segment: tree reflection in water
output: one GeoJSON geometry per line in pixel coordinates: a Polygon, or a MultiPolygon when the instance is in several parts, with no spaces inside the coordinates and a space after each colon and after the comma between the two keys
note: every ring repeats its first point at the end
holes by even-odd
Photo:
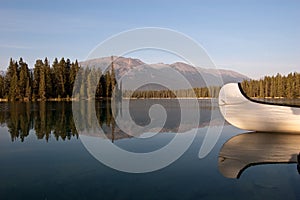
{"type": "Polygon", "coordinates": [[[210,100],[201,100],[193,103],[198,104],[200,110],[195,109],[196,106],[188,100],[180,100],[176,99],[162,100],[122,100],[129,101],[129,107],[122,106],[124,102],[105,100],[101,100],[93,102],[88,101],[70,102],[38,102],[32,103],[28,102],[0,103],[0,124],[7,127],[13,141],[19,140],[23,143],[30,134],[35,134],[37,139],[44,139],[47,141],[51,138],[55,138],[55,140],[69,140],[72,138],[78,139],[79,137],[76,128],[79,128],[83,134],[87,134],[94,137],[103,137],[103,135],[98,133],[97,130],[88,132],[84,130],[90,130],[99,125],[103,131],[105,135],[104,139],[109,139],[113,142],[116,140],[124,138],[138,137],[145,132],[164,132],[183,133],[195,128],[205,127],[209,125],[219,126],[223,124],[224,120],[219,111],[212,104],[210,100]],[[157,104],[161,105],[165,110],[167,118],[165,124],[161,125],[160,121],[152,121],[149,115],[150,107],[157,104]],[[75,127],[72,105],[80,113],[78,121],[80,123],[75,127]],[[153,126],[148,129],[146,127],[143,131],[135,129],[134,123],[142,127],[144,127],[153,122],[153,126]],[[187,109],[190,114],[181,120],[181,109],[187,109]],[[126,130],[122,130],[118,127],[114,118],[119,116],[119,123],[123,124],[126,130]],[[200,120],[194,117],[196,112],[200,112],[200,120]],[[130,116],[125,115],[125,110],[129,110],[130,116]],[[97,119],[93,120],[95,114],[97,119]],[[179,125],[181,128],[179,131],[179,125]]]}
{"type": "MultiPolygon", "coordinates": [[[[78,138],[78,134],[74,122],[72,112],[72,103],[68,102],[38,102],[34,103],[24,102],[16,102],[14,103],[1,103],[0,108],[0,124],[3,126],[7,126],[12,141],[21,140],[19,141],[24,142],[25,138],[29,136],[30,130],[34,130],[37,139],[45,139],[47,142],[53,136],[56,140],[60,139],[64,141],[73,138],[78,138]]],[[[102,126],[113,127],[114,130],[114,121],[112,118],[112,112],[110,106],[106,105],[111,103],[107,101],[96,102],[97,109],[96,111],[98,119],[98,123],[102,126]]]]}
{"type": "Polygon", "coordinates": [[[77,136],[74,124],[71,122],[73,121],[72,116],[67,113],[72,111],[65,108],[67,103],[61,103],[57,104],[51,103],[40,102],[38,103],[7,103],[5,109],[1,106],[2,109],[0,113],[1,124],[6,125],[11,136],[11,140],[15,142],[18,138],[22,143],[28,135],[30,130],[34,130],[36,135],[37,139],[44,139],[48,141],[52,134],[58,141],[60,137],[63,140],[69,139],[73,136],[77,136]]]}
{"type": "MultiPolygon", "coordinates": [[[[10,134],[12,142],[19,140],[24,143],[26,137],[30,135],[30,130],[34,130],[37,139],[44,139],[47,141],[53,136],[57,141],[60,139],[64,141],[74,138],[78,139],[79,136],[75,126],[72,111],[72,102],[37,102],[33,103],[27,102],[15,102],[13,103],[0,103],[0,124],[7,127],[10,134]]],[[[80,125],[84,124],[87,127],[76,127],[82,129],[86,129],[93,126],[97,123],[101,126],[107,138],[114,142],[115,139],[128,138],[132,136],[126,134],[117,127],[113,116],[117,116],[119,112],[119,106],[110,106],[112,105],[110,100],[100,100],[102,101],[97,101],[93,104],[87,101],[75,102],[75,106],[79,108],[83,116],[88,116],[87,119],[80,119],[86,123],[81,123],[80,125]],[[96,112],[97,122],[89,119],[94,110],[96,112]]],[[[100,137],[96,132],[92,136],[100,137]]]]}

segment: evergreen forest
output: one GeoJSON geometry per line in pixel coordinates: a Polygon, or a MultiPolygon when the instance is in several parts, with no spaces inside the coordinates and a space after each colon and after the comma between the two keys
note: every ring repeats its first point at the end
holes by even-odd
{"type": "Polygon", "coordinates": [[[62,100],[66,101],[71,100],[73,92],[73,88],[79,87],[77,91],[81,98],[102,98],[100,97],[111,98],[112,92],[116,85],[115,72],[114,73],[113,63],[103,75],[100,69],[85,67],[87,68],[81,68],[77,60],[73,62],[68,59],[61,58],[59,61],[56,57],[51,66],[47,58],[43,60],[39,59],[35,62],[33,69],[29,68],[27,63],[21,58],[18,62],[12,59],[10,59],[9,65],[4,75],[0,75],[0,99],[10,101],[40,101],[53,100],[58,101],[62,100]],[[75,85],[75,80],[77,74],[78,78],[77,85],[75,85]],[[97,76],[100,84],[95,83],[97,76]],[[92,94],[92,89],[96,92],[92,94]]]}
{"type": "Polygon", "coordinates": [[[280,98],[293,99],[300,98],[300,74],[295,72],[294,73],[290,73],[286,76],[282,76],[281,74],[277,74],[276,76],[266,76],[263,78],[259,80],[250,80],[248,81],[246,80],[241,83],[243,89],[247,96],[257,98],[280,98]]]}

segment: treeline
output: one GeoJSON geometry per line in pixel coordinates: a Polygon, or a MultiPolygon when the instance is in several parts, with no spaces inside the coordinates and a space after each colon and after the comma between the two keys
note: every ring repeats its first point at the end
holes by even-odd
{"type": "Polygon", "coordinates": [[[196,98],[217,98],[221,87],[219,86],[210,86],[212,87],[194,88],[190,89],[172,90],[141,90],[133,91],[127,90],[123,92],[123,97],[126,98],[196,98]]]}
{"type": "Polygon", "coordinates": [[[35,101],[58,100],[68,100],[72,97],[75,80],[77,74],[79,79],[77,86],[79,89],[77,90],[81,98],[89,98],[94,97],[98,98],[105,97],[111,97],[111,92],[116,85],[115,74],[112,63],[111,67],[111,71],[107,70],[103,75],[100,69],[92,68],[83,68],[79,66],[78,61],[72,62],[68,59],[61,58],[59,62],[57,58],[55,58],[51,66],[47,58],[43,60],[40,59],[35,62],[33,69],[29,69],[27,64],[21,57],[18,62],[10,59],[9,65],[4,76],[0,75],[0,98],[10,101],[35,101]],[[91,93],[93,87],[96,87],[94,95],[91,93]],[[99,77],[99,84],[95,82],[98,75],[99,77]]]}
{"type": "Polygon", "coordinates": [[[246,80],[241,83],[242,87],[244,91],[249,97],[262,98],[284,98],[291,99],[300,98],[300,74],[295,72],[296,73],[291,73],[286,76],[281,76],[283,75],[278,74],[275,76],[266,76],[263,78],[259,80],[250,80],[248,81],[246,80]]]}
{"type": "Polygon", "coordinates": [[[83,99],[88,99],[97,98],[95,99],[104,98],[110,98],[114,95],[116,97],[120,97],[121,93],[121,92],[118,87],[117,81],[116,80],[116,76],[113,61],[110,66],[108,68],[105,73],[102,73],[101,69],[96,67],[90,67],[80,68],[77,74],[77,82],[74,84],[73,97],[83,99]],[[115,92],[115,94],[112,93],[115,92]]]}

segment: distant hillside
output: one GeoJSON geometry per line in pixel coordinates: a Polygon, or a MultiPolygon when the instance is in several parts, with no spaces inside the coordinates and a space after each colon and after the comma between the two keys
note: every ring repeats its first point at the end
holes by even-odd
{"type": "MultiPolygon", "coordinates": [[[[133,82],[142,79],[154,80],[162,78],[168,81],[174,88],[172,89],[187,89],[185,88],[180,88],[180,80],[179,80],[167,75],[174,73],[174,69],[178,71],[186,80],[188,80],[192,87],[220,86],[227,83],[232,82],[241,82],[244,80],[250,80],[247,76],[241,74],[230,70],[216,69],[207,69],[199,67],[194,67],[186,63],[178,62],[171,64],[157,63],[159,64],[147,64],[138,59],[120,57],[116,59],[115,56],[114,67],[116,74],[117,79],[124,78],[125,74],[126,80],[130,86],[130,81],[133,82]],[[218,77],[222,77],[223,81],[224,82],[220,82],[218,77]],[[179,86],[179,88],[175,88],[179,86]]],[[[106,57],[104,58],[94,59],[82,62],[80,62],[80,65],[85,67],[87,66],[92,67],[94,66],[103,69],[111,63],[111,57],[106,57]]],[[[148,89],[160,89],[153,85],[148,87],[148,89]]]]}

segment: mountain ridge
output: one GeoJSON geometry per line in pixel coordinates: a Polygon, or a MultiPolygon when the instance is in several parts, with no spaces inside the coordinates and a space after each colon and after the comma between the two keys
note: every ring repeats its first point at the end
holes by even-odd
{"type": "MultiPolygon", "coordinates": [[[[231,70],[219,69],[209,69],[197,66],[198,67],[193,67],[193,66],[183,62],[176,62],[171,64],[159,63],[149,64],[145,63],[139,59],[135,58],[115,57],[103,57],[79,62],[80,65],[84,67],[100,67],[103,71],[106,67],[110,65],[113,58],[115,74],[116,72],[116,79],[118,80],[124,77],[131,82],[137,81],[142,75],[142,79],[153,80],[157,80],[159,76],[167,80],[170,85],[179,85],[178,80],[172,80],[172,77],[170,77],[175,70],[179,72],[190,84],[193,88],[194,87],[221,86],[227,83],[234,82],[240,82],[244,80],[249,80],[249,77],[239,73],[231,70]]],[[[172,88],[175,89],[186,89],[184,88],[172,88]]]]}

